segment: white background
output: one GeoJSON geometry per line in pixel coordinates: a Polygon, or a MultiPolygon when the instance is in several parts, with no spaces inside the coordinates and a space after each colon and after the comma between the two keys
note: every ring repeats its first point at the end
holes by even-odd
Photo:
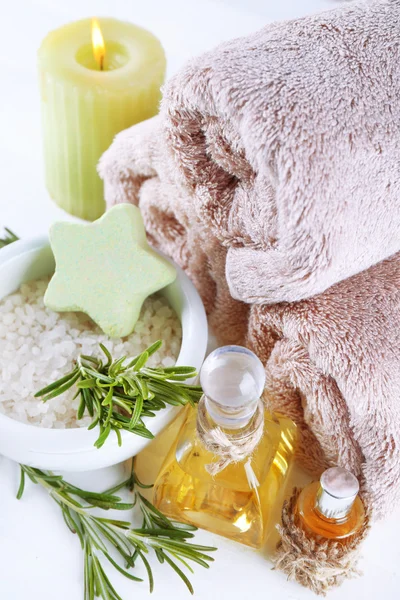
{"type": "MultiPolygon", "coordinates": [[[[4,4],[0,26],[0,167],[1,171],[0,206],[0,226],[7,225],[24,237],[46,232],[52,221],[66,217],[49,200],[43,182],[43,169],[41,153],[39,107],[35,65],[37,48],[47,32],[69,21],[92,15],[111,16],[132,21],[153,31],[161,40],[166,50],[170,74],[174,73],[189,57],[209,48],[223,40],[250,32],[273,20],[296,17],[335,6],[334,0],[197,0],[149,0],[138,2],[131,0],[19,0],[4,4]]],[[[67,531],[56,506],[41,490],[29,484],[24,500],[17,502],[14,497],[18,486],[17,466],[0,457],[0,599],[80,600],[82,596],[82,559],[78,540],[67,531]]],[[[198,599],[211,599],[267,598],[277,600],[313,599],[313,594],[286,580],[284,576],[274,571],[263,555],[203,532],[198,533],[199,542],[219,546],[215,564],[208,572],[198,568],[192,578],[198,599]]],[[[399,598],[400,578],[399,521],[400,513],[399,508],[386,522],[376,524],[365,545],[362,578],[350,581],[328,596],[333,600],[349,600],[355,597],[367,600],[399,598]]],[[[189,598],[182,583],[167,567],[155,566],[156,589],[153,600],[189,598]]],[[[121,577],[112,577],[123,600],[148,598],[146,585],[127,581],[121,577]]],[[[102,489],[121,474],[116,468],[105,473],[89,474],[77,481],[88,487],[102,489]]]]}

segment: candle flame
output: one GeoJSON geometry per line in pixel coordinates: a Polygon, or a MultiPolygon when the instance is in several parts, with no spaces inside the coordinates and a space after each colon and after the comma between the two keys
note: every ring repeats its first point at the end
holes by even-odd
{"type": "Polygon", "coordinates": [[[105,49],[105,45],[102,33],[97,19],[92,19],[91,29],[92,33],[92,41],[93,51],[94,57],[100,69],[103,70],[104,65],[105,49]]]}

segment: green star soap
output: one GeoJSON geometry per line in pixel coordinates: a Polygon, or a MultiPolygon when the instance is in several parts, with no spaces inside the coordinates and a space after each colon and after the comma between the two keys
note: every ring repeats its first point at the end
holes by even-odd
{"type": "Polygon", "coordinates": [[[163,288],[174,281],[176,277],[176,270],[171,264],[152,249],[147,242],[142,216],[138,208],[129,204],[121,204],[112,208],[98,220],[89,224],[78,224],[67,222],[57,222],[50,228],[50,241],[56,264],[56,269],[47,289],[44,300],[46,306],[57,312],[72,311],[81,311],[89,315],[109,337],[124,337],[132,332],[138,319],[143,302],[150,295],[163,288]]]}

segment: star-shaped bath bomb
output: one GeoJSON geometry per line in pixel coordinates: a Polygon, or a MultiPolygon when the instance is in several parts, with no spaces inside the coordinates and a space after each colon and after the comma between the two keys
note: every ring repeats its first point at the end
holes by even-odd
{"type": "Polygon", "coordinates": [[[142,217],[139,208],[129,204],[121,204],[112,208],[98,220],[90,224],[78,224],[66,222],[55,223],[50,230],[50,241],[56,263],[56,269],[45,294],[44,301],[46,306],[57,312],[72,311],[81,311],[89,315],[109,337],[124,337],[132,332],[138,319],[143,302],[150,295],[163,288],[174,281],[176,277],[176,270],[169,262],[154,251],[147,243],[142,217]]]}

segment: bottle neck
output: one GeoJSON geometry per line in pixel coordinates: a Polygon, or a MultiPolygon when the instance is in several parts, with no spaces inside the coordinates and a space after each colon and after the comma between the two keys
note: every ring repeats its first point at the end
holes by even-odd
{"type": "Polygon", "coordinates": [[[217,412],[217,422],[213,419],[207,409],[206,404],[207,397],[203,396],[199,403],[197,412],[196,423],[197,436],[205,449],[212,453],[218,459],[204,467],[211,475],[215,475],[231,464],[240,462],[251,456],[263,436],[264,424],[264,413],[263,402],[259,400],[252,415],[247,415],[245,419],[242,413],[238,419],[237,408],[233,416],[230,410],[227,416],[225,406],[222,416],[220,411],[217,412]]]}
{"type": "Polygon", "coordinates": [[[258,405],[259,399],[254,400],[249,403],[242,406],[234,407],[226,407],[214,401],[205,395],[203,395],[206,410],[210,418],[215,424],[223,429],[230,430],[238,430],[246,428],[250,423],[255,414],[258,405]]]}

